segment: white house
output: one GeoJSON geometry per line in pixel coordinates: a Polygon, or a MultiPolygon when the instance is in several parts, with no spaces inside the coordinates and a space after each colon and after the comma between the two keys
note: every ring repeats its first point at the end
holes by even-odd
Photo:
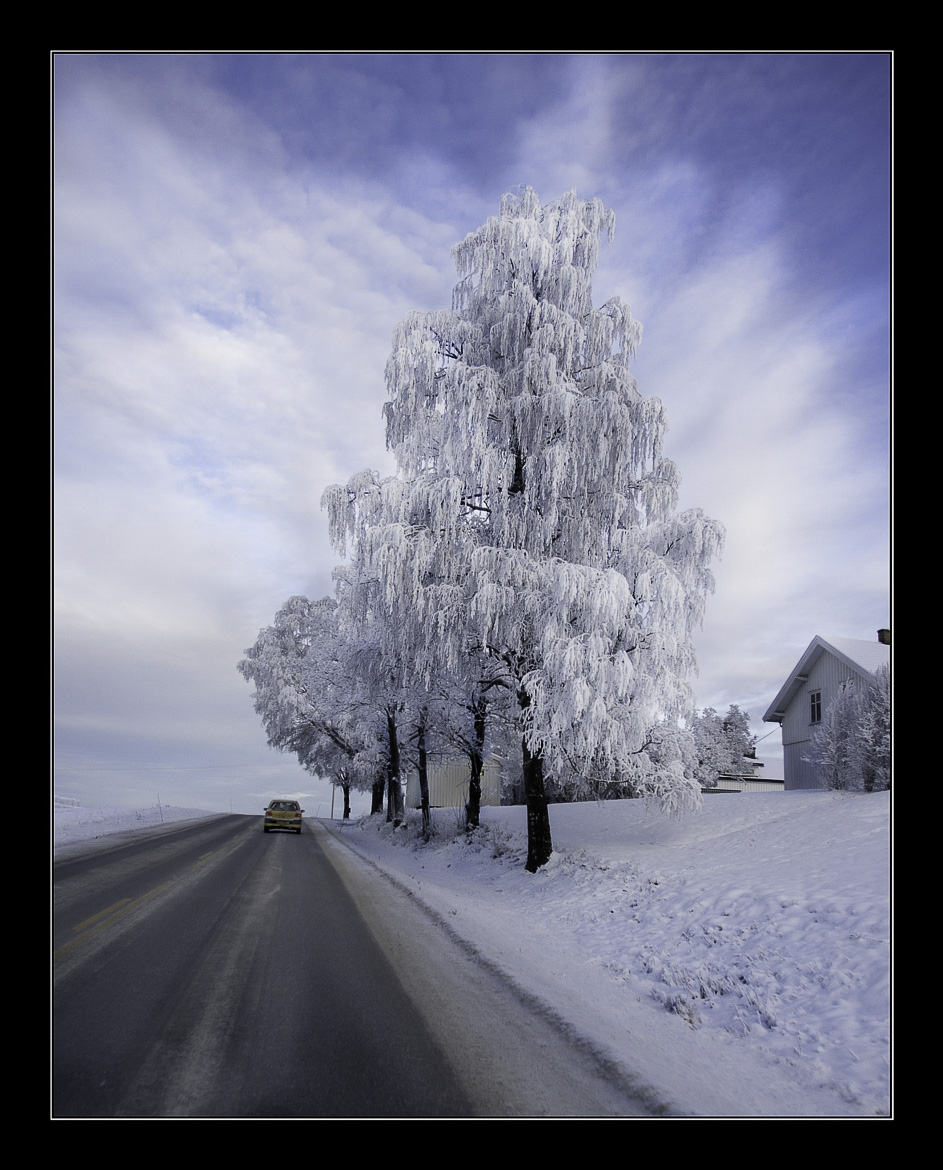
{"type": "Polygon", "coordinates": [[[812,733],[844,684],[850,681],[867,680],[871,674],[890,660],[889,631],[879,631],[879,640],[873,641],[815,636],[789,676],[763,718],[765,722],[778,722],[782,727],[785,790],[823,788],[814,764],[809,760],[812,733]]]}

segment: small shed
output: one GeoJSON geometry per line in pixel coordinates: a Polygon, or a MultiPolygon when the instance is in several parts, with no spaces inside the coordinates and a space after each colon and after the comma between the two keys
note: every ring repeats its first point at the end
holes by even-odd
{"type": "MultiPolygon", "coordinates": [[[[428,775],[430,807],[463,808],[468,798],[471,771],[469,761],[458,758],[428,764],[428,775]]],[[[497,760],[489,759],[484,762],[481,783],[481,806],[501,806],[501,785],[500,766],[497,760]]],[[[413,771],[407,776],[406,803],[408,808],[420,808],[420,798],[418,774],[413,771]]]]}
{"type": "Polygon", "coordinates": [[[718,776],[716,786],[712,788],[702,788],[703,794],[710,794],[732,792],[750,793],[761,792],[782,792],[784,788],[784,781],[779,779],[763,778],[757,771],[749,774],[724,773],[718,776]]]}

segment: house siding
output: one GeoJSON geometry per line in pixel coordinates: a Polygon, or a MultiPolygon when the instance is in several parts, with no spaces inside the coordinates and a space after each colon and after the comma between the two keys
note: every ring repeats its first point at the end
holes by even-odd
{"type": "Polygon", "coordinates": [[[783,780],[766,779],[754,777],[722,775],[718,778],[716,787],[701,789],[706,794],[721,792],[751,793],[762,792],[782,792],[784,787],[783,780]]]}
{"type": "Polygon", "coordinates": [[[808,759],[812,749],[811,735],[818,723],[812,723],[812,694],[819,693],[822,720],[844,685],[850,682],[859,685],[869,680],[872,661],[888,657],[885,650],[876,651],[876,644],[856,643],[843,639],[836,640],[836,647],[844,657],[838,657],[824,643],[825,639],[816,638],[810,646],[793,675],[794,686],[788,683],[790,694],[787,706],[771,707],[764,718],[781,721],[783,746],[785,789],[789,790],[800,789],[820,789],[824,787],[815,765],[808,759]],[[799,683],[800,668],[808,662],[807,676],[799,683]],[[855,666],[849,657],[863,658],[866,665],[855,666]],[[818,652],[813,658],[811,652],[818,642],[818,652]],[[781,711],[781,719],[774,714],[781,711]]]}

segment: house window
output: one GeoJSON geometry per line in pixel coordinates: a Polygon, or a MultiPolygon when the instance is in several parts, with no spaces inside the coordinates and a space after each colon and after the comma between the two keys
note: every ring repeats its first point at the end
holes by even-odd
{"type": "Polygon", "coordinates": [[[815,691],[810,693],[810,723],[817,724],[821,722],[822,714],[821,691],[815,691]]]}

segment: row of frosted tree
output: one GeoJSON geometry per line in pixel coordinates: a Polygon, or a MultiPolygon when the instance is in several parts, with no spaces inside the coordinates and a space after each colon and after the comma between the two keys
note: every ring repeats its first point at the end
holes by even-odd
{"type": "Polygon", "coordinates": [[[428,761],[435,756],[465,757],[469,766],[468,824],[477,826],[482,761],[496,753],[527,806],[529,871],[546,863],[552,850],[547,800],[586,794],[642,796],[671,812],[698,804],[700,790],[689,766],[693,635],[712,584],[710,566],[723,540],[720,526],[697,510],[678,512],[678,470],[662,453],[665,419],[661,401],[642,396],[628,367],[642,330],[618,297],[594,309],[590,287],[603,232],[612,234],[614,216],[597,200],[581,202],[573,192],[546,206],[528,189],[503,199],[499,213],[453,249],[459,277],[450,310],[411,314],[398,326],[387,366],[386,438],[398,471],[388,480],[366,471],[324,493],[333,543],[346,562],[336,572],[336,597],[315,601],[292,597],[238,666],[256,688],[255,705],[273,747],[296,753],[303,767],[342,786],[373,789],[375,812],[386,794],[388,817],[403,818],[402,776],[407,762],[419,775],[424,831],[428,832],[428,761]]]}

